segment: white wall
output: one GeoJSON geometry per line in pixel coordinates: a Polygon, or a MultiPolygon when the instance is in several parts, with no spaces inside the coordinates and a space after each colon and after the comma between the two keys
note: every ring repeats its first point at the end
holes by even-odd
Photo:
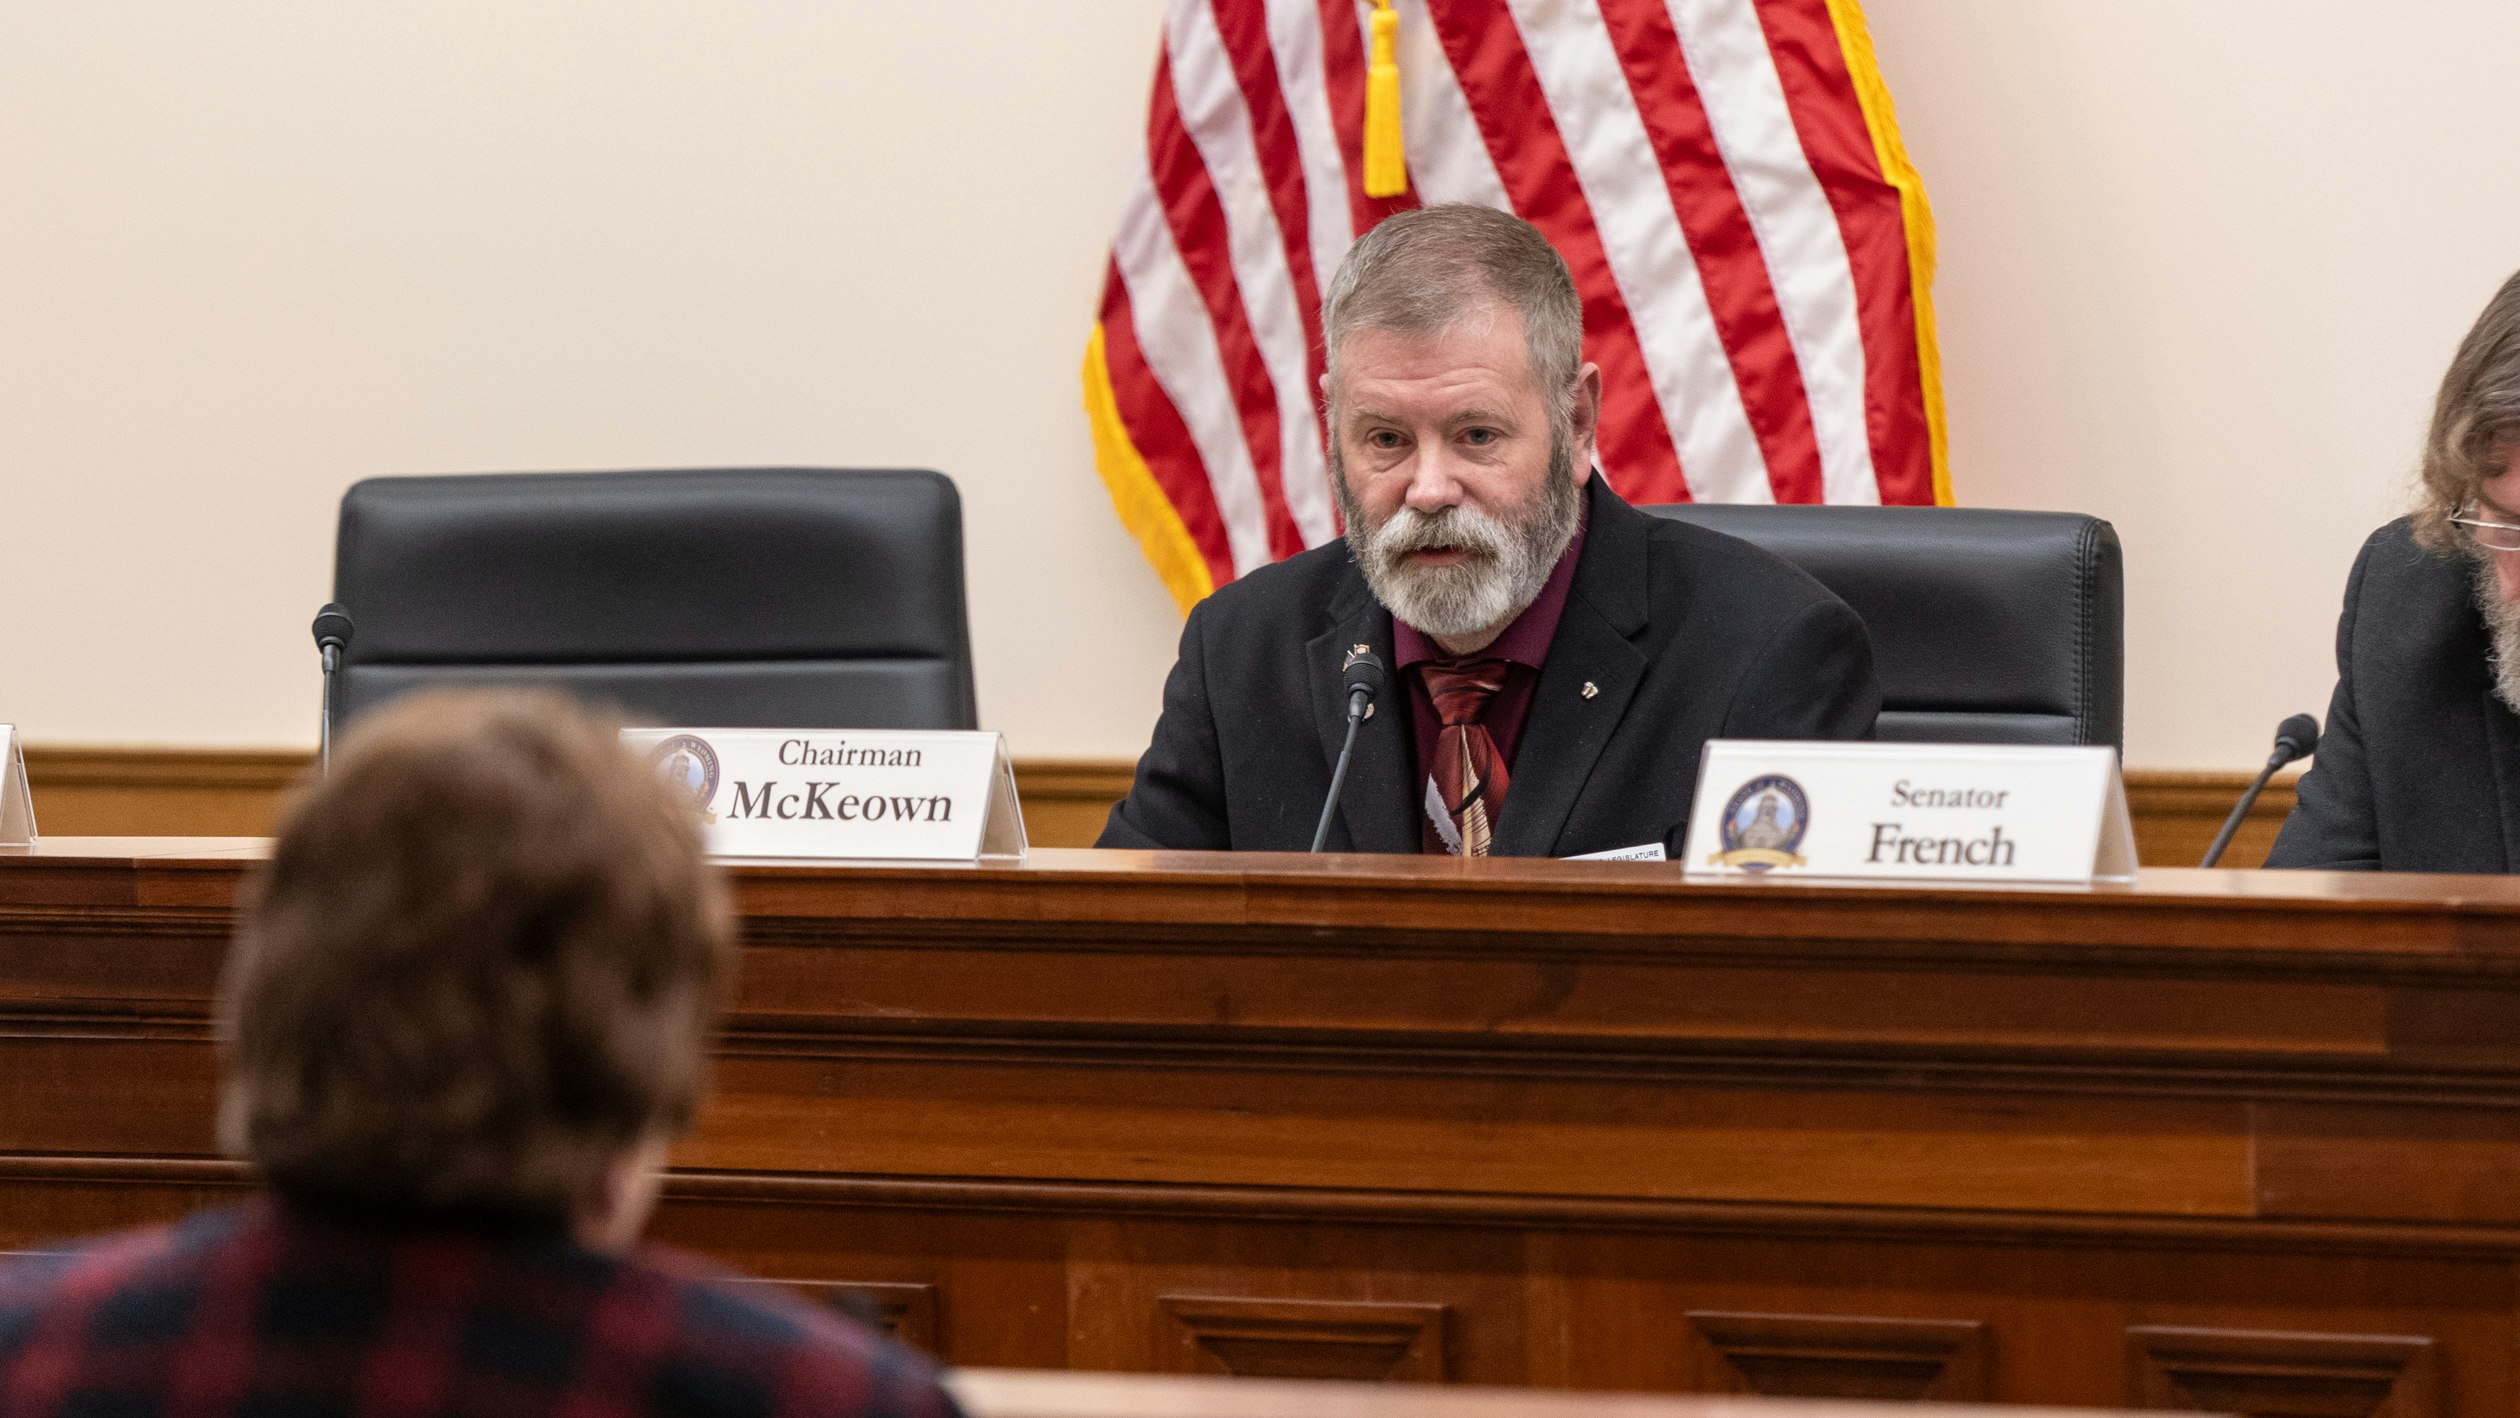
{"type": "Polygon", "coordinates": [[[2352,555],[2371,528],[2405,510],[2433,393],[2461,335],[2520,258],[2520,109],[2511,99],[2511,56],[2520,53],[2520,8],[2505,0],[2431,0],[2392,6],[2345,0],[1999,0],[1871,0],[1872,27],[1909,144],[1932,196],[1943,246],[1939,301],[1954,475],[1963,502],[2090,511],[2114,521],[2127,551],[2130,766],[2251,768],[2288,712],[2327,713],[2336,617],[2352,555]]]}
{"type": "MultiPolygon", "coordinates": [[[[1129,755],[1142,744],[1178,621],[1107,507],[1076,408],[1075,370],[1141,118],[1162,1],[440,0],[349,6],[275,0],[0,0],[0,714],[48,742],[275,745],[309,742],[315,685],[305,623],[328,587],[332,509],[346,483],[373,473],[770,462],[939,466],[964,488],[984,717],[1027,755],[1129,755]]],[[[1871,0],[1872,26],[1943,233],[1942,317],[1957,486],[1968,503],[2090,509],[2117,522],[2130,558],[2131,763],[2154,767],[2247,765],[2281,714],[2324,704],[2336,594],[2360,535],[2398,509],[2431,386],[2473,312],[2520,256],[2520,187],[2506,180],[2519,117],[2503,80],[2520,28],[2509,0],[2403,6],[2247,0],[1871,0]]]]}
{"type": "Polygon", "coordinates": [[[219,0],[0,0],[0,714],[49,742],[309,744],[317,689],[306,623],[329,589],[332,518],[343,487],[372,473],[776,463],[940,467],[963,488],[984,716],[1027,754],[1122,754],[1142,745],[1179,618],[1114,517],[1092,467],[1075,383],[1151,71],[1161,0],[749,3],[745,0],[219,0]]]}

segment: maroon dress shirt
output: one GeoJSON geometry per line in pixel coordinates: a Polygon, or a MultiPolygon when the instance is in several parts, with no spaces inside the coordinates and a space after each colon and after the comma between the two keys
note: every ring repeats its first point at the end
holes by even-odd
{"type": "MultiPolygon", "coordinates": [[[[1581,522],[1533,602],[1489,645],[1470,658],[1498,658],[1508,662],[1506,680],[1481,719],[1510,772],[1537,681],[1562,614],[1584,543],[1585,527],[1581,522]]],[[[1413,808],[1420,820],[1423,849],[1440,854],[1444,849],[1424,815],[1424,786],[1442,723],[1423,680],[1413,667],[1423,662],[1450,658],[1431,637],[1394,617],[1394,651],[1398,669],[1409,688],[1415,765],[1411,780],[1419,786],[1413,808]]]]}

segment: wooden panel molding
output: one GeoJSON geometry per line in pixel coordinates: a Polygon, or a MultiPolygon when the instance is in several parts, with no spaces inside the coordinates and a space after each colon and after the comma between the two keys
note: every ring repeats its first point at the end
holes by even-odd
{"type": "Polygon", "coordinates": [[[1013,765],[1028,838],[1032,845],[1048,847],[1091,847],[1103,829],[1112,807],[1128,792],[1134,777],[1134,760],[1017,759],[1013,765]]]}
{"type": "Polygon", "coordinates": [[[866,1324],[930,1354],[938,1353],[939,1330],[936,1286],[911,1283],[783,1279],[754,1281],[750,1283],[779,1285],[862,1324],[866,1324]]]}
{"type": "Polygon", "coordinates": [[[1764,1396],[1893,1401],[1981,1402],[1989,1397],[1989,1343],[1987,1325],[1977,1321],[1756,1313],[1694,1310],[1686,1314],[1695,1344],[1700,1347],[1700,1389],[1764,1396]]]}
{"type": "MultiPolygon", "coordinates": [[[[2195,772],[2131,770],[2125,774],[2125,787],[2138,845],[2139,860],[2144,866],[2196,866],[2254,774],[2249,772],[2195,772]]],[[[2262,865],[2285,819],[2295,804],[2299,772],[2279,776],[2265,788],[2220,863],[2229,868],[2254,868],[2262,865]]]]}
{"type": "Polygon", "coordinates": [[[2168,1326],[2135,1326],[2127,1331],[2136,1406],[2150,1409],[2182,1409],[2250,1415],[2254,1418],[2437,1418],[2441,1405],[2436,1345],[2430,1337],[2292,1333],[2168,1326]]]}
{"type": "MultiPolygon", "coordinates": [[[[283,796],[313,759],[307,751],[36,746],[27,748],[28,769],[40,829],[48,836],[257,836],[271,832],[283,796]]],[[[1015,770],[1030,842],[1036,847],[1087,847],[1099,836],[1111,806],[1127,793],[1135,766],[1128,760],[1018,760],[1015,770]]]]}
{"type": "MultiPolygon", "coordinates": [[[[241,836],[267,834],[275,818],[280,797],[311,759],[306,751],[37,746],[26,751],[40,827],[49,835],[241,836]]],[[[2193,866],[2250,779],[2249,774],[2132,770],[2125,779],[2143,865],[2193,866]]],[[[1127,793],[1135,765],[1126,759],[1023,759],[1014,764],[1029,837],[1035,847],[1088,847],[1099,835],[1111,806],[1127,793]]],[[[2270,784],[2224,859],[2229,867],[2260,865],[2294,799],[2293,777],[2270,784]]]]}
{"type": "Polygon", "coordinates": [[[1173,1372],[1222,1374],[1248,1378],[1328,1379],[1355,1382],[1441,1382],[1446,1376],[1444,1339],[1447,1307],[1439,1304],[1256,1298],[1168,1294],[1157,1297],[1157,1306],[1167,1333],[1161,1346],[1173,1372]]]}
{"type": "Polygon", "coordinates": [[[256,836],[270,832],[283,794],[313,758],[308,751],[49,746],[29,745],[25,758],[39,828],[46,836],[109,835],[256,836]]]}

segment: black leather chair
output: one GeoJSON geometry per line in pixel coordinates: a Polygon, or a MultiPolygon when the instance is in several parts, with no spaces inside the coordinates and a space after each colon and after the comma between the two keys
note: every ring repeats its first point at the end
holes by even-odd
{"type": "Polygon", "coordinates": [[[1849,604],[1867,625],[1885,700],[1875,730],[1883,741],[2123,745],[2123,573],[2119,542],[2110,523],[2080,514],[1956,508],[1667,505],[1646,510],[1748,540],[1802,568],[1849,604]]]}
{"type": "Polygon", "coordinates": [[[977,715],[965,603],[959,499],[951,480],[935,472],[777,468],[377,478],[355,484],[341,501],[334,593],[356,624],[337,688],[336,714],[345,721],[397,695],[426,686],[548,685],[670,726],[973,729],[977,715]]]}

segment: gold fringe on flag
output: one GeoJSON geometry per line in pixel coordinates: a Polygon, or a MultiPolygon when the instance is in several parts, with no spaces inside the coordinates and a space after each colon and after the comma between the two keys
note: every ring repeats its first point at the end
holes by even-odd
{"type": "Polygon", "coordinates": [[[1371,23],[1371,39],[1363,133],[1363,192],[1370,197],[1390,197],[1405,193],[1408,184],[1401,122],[1399,73],[1396,54],[1398,19],[1390,0],[1376,0],[1371,23]]]}
{"type": "Polygon", "coordinates": [[[1928,428],[1934,499],[1941,506],[1955,503],[1948,461],[1946,420],[1932,292],[1936,263],[1935,229],[1922,181],[1903,145],[1887,85],[1880,74],[1860,0],[1825,0],[1884,176],[1899,193],[1908,252],[1921,384],[1928,428]]]}
{"type": "Polygon", "coordinates": [[[1176,508],[1162,490],[1127,431],[1109,375],[1104,330],[1098,321],[1090,335],[1082,372],[1083,400],[1095,444],[1097,468],[1111,496],[1120,519],[1139,544],[1184,614],[1215,588],[1211,571],[1176,508]]]}

